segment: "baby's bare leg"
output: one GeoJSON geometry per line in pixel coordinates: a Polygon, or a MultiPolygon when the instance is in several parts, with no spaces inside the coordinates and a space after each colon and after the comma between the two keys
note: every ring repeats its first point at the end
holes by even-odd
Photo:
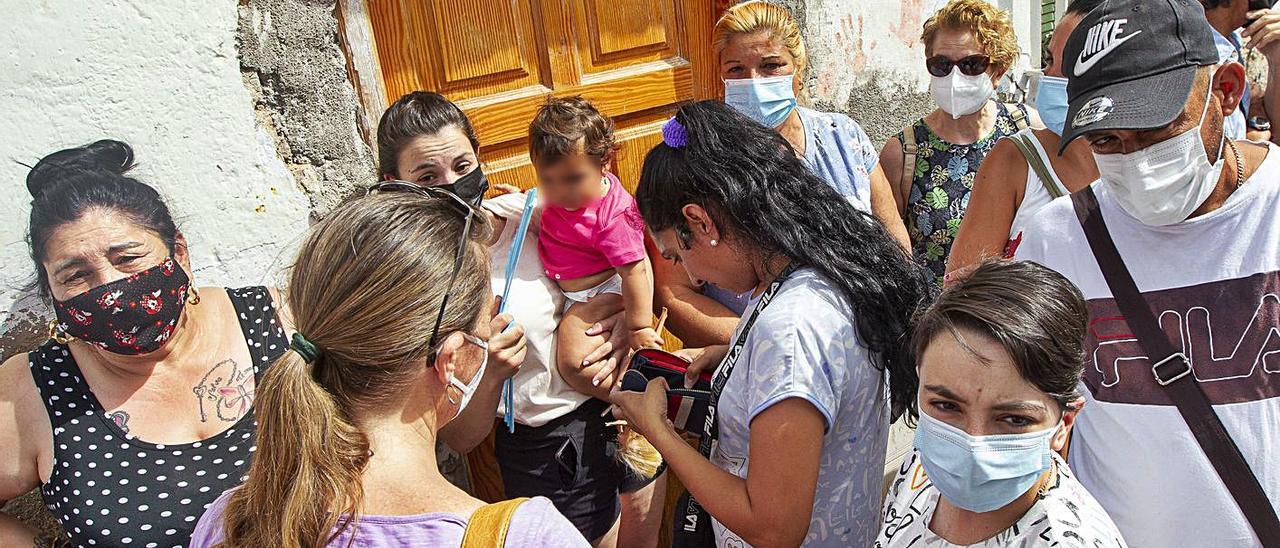
{"type": "Polygon", "coordinates": [[[585,333],[591,326],[621,311],[624,306],[620,295],[610,293],[598,296],[585,303],[574,303],[562,318],[556,332],[557,366],[561,377],[575,390],[602,400],[607,400],[610,389],[623,368],[620,366],[597,386],[592,384],[592,380],[599,371],[599,366],[585,367],[582,362],[589,353],[607,340],[603,335],[589,336],[585,333]]]}

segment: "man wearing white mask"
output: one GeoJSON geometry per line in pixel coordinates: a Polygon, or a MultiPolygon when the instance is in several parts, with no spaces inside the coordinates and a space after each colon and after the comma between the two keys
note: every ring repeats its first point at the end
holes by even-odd
{"type": "Polygon", "coordinates": [[[1018,58],[1018,44],[1009,13],[984,0],[952,0],[925,23],[921,39],[925,49],[925,67],[931,76],[930,91],[939,108],[888,140],[879,157],[894,190],[894,196],[910,234],[914,256],[933,273],[939,285],[943,280],[947,259],[969,202],[979,166],[998,141],[1030,126],[1042,127],[1034,112],[1022,105],[1007,105],[994,102],[995,86],[1018,58]]]}
{"type": "Polygon", "coordinates": [[[1221,64],[1201,5],[1183,0],[1109,0],[1086,16],[1069,40],[1065,52],[1070,107],[1062,147],[1082,136],[1091,146],[1101,178],[1088,188],[1046,206],[1029,224],[1017,255],[1057,270],[1081,288],[1091,315],[1082,388],[1090,411],[1079,418],[1070,450],[1070,465],[1133,546],[1280,546],[1280,527],[1275,508],[1280,498],[1280,430],[1280,364],[1276,334],[1280,325],[1280,221],[1280,147],[1224,138],[1223,120],[1239,102],[1245,74],[1238,63],[1221,64]]]}

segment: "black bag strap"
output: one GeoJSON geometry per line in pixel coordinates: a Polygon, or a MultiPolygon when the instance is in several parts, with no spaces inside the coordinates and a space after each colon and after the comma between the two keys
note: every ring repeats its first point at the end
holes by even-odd
{"type": "Polygon", "coordinates": [[[1072,195],[1073,205],[1094,256],[1121,312],[1140,345],[1154,363],[1151,369],[1158,384],[1164,387],[1203,451],[1251,526],[1263,546],[1280,546],[1280,521],[1267,495],[1223,424],[1194,376],[1189,358],[1174,347],[1139,290],[1110,236],[1092,188],[1087,188],[1072,195]]]}
{"type": "MultiPolygon", "coordinates": [[[[710,390],[710,399],[703,425],[703,431],[698,448],[703,457],[710,458],[718,436],[718,424],[717,407],[723,390],[735,368],[749,334],[760,314],[767,308],[786,280],[790,278],[799,267],[793,261],[768,286],[743,324],[738,336],[713,375],[710,390]]],[[[708,512],[686,491],[678,498],[671,544],[673,548],[700,548],[715,545],[708,512]]]]}

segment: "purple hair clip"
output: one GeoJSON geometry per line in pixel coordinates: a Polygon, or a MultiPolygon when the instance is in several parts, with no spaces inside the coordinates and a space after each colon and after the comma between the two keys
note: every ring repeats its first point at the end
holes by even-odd
{"type": "Polygon", "coordinates": [[[664,143],[673,148],[683,148],[688,145],[688,134],[686,128],[674,117],[664,124],[662,131],[663,139],[664,143]]]}

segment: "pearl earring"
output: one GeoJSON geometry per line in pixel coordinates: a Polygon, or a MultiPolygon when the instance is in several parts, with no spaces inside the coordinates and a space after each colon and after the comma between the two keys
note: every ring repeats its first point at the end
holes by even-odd
{"type": "Polygon", "coordinates": [[[710,245],[710,246],[715,247],[718,245],[718,241],[714,239],[713,239],[709,241],[710,245]]]}

